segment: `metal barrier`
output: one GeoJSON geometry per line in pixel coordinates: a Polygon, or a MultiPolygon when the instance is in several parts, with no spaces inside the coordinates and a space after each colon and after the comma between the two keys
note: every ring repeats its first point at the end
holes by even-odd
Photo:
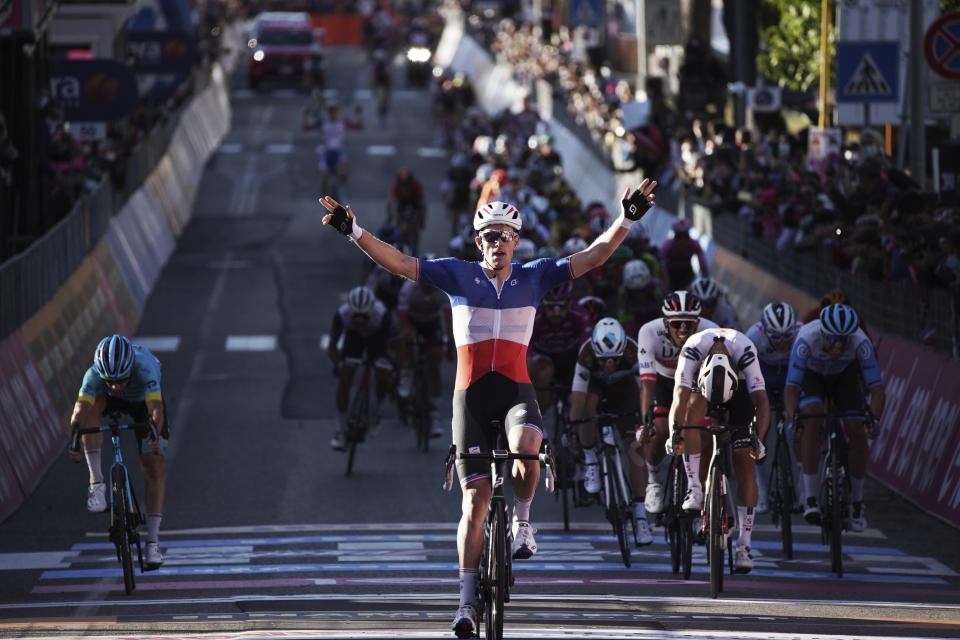
{"type": "MultiPolygon", "coordinates": [[[[122,209],[127,200],[143,183],[164,156],[184,110],[192,102],[188,98],[168,117],[154,126],[149,135],[136,146],[129,158],[125,183],[122,189],[114,189],[107,175],[92,193],[79,199],[71,211],[42,237],[23,251],[0,265],[0,340],[11,334],[53,297],[59,288],[76,269],[87,253],[92,250],[107,231],[111,218],[122,209]]],[[[193,76],[194,91],[191,97],[198,95],[210,84],[210,68],[195,69],[193,76]]]]}
{"type": "MultiPolygon", "coordinates": [[[[752,233],[751,222],[732,213],[713,215],[708,208],[694,204],[690,208],[695,224],[722,246],[740,255],[762,269],[818,298],[832,288],[840,288],[847,294],[870,328],[894,334],[914,342],[923,342],[944,355],[955,355],[957,340],[957,301],[950,291],[939,289],[923,290],[910,280],[903,278],[885,281],[873,281],[863,274],[849,273],[834,267],[830,247],[822,244],[813,249],[800,251],[790,249],[778,251],[772,241],[757,237],[752,233]]],[[[807,310],[797,310],[801,315],[807,310]]]]}

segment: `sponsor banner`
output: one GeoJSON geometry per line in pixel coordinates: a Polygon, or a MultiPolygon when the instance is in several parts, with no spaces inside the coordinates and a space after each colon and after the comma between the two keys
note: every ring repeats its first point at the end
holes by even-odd
{"type": "Polygon", "coordinates": [[[49,67],[51,96],[62,106],[64,119],[68,121],[111,122],[126,116],[135,108],[138,98],[137,84],[132,69],[114,59],[69,59],[56,57],[49,60],[49,67]]]}
{"type": "Polygon", "coordinates": [[[56,455],[62,452],[66,431],[59,419],[21,332],[17,331],[4,341],[0,350],[0,449],[5,457],[4,468],[10,470],[0,475],[5,477],[0,483],[7,487],[0,496],[0,509],[16,495],[9,486],[9,472],[13,474],[19,489],[25,497],[35,489],[47,467],[56,455]]]}
{"type": "Polygon", "coordinates": [[[960,409],[960,363],[893,336],[877,334],[875,338],[886,391],[886,402],[879,435],[871,442],[868,469],[871,474],[924,509],[955,525],[960,526],[960,409]]]}
{"type": "Polygon", "coordinates": [[[169,31],[127,31],[127,48],[129,56],[134,60],[133,67],[136,73],[185,75],[190,69],[195,58],[195,39],[188,34],[169,31]]]}

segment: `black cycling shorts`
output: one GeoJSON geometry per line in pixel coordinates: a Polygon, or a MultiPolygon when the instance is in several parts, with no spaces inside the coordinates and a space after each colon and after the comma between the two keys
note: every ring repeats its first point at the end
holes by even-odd
{"type": "Polygon", "coordinates": [[[344,333],[341,358],[361,359],[366,351],[366,361],[372,365],[380,358],[388,356],[388,337],[384,331],[366,337],[354,331],[348,330],[344,333]]]}
{"type": "MultiPolygon", "coordinates": [[[[610,385],[604,385],[592,377],[588,388],[588,393],[597,395],[605,401],[598,405],[598,412],[615,413],[637,412],[639,408],[639,390],[633,375],[629,375],[610,385]]],[[[642,422],[640,414],[619,417],[614,424],[620,432],[625,445],[634,440],[637,428],[642,422]]]]}
{"type": "MultiPolygon", "coordinates": [[[[145,402],[131,402],[105,394],[106,402],[104,414],[115,412],[131,418],[136,422],[148,422],[151,417],[145,402]]],[[[164,424],[159,434],[162,441],[162,447],[165,452],[167,442],[170,436],[170,422],[165,400],[163,399],[164,424]]],[[[146,453],[151,451],[147,433],[136,429],[137,448],[140,453],[146,453]]]]}
{"type": "MultiPolygon", "coordinates": [[[[730,429],[729,434],[733,441],[742,441],[750,437],[749,428],[755,417],[755,409],[744,381],[741,379],[732,398],[720,406],[728,410],[727,425],[730,429]]],[[[698,390],[694,389],[693,392],[699,394],[698,390]]]]}
{"type": "Polygon", "coordinates": [[[436,319],[425,322],[419,322],[412,320],[409,320],[416,333],[420,335],[425,343],[430,346],[442,346],[444,343],[444,336],[442,323],[440,319],[436,319]]]}
{"type": "Polygon", "coordinates": [[[799,404],[799,410],[813,403],[823,404],[824,400],[829,396],[836,410],[846,415],[862,416],[864,395],[860,385],[859,364],[854,361],[837,374],[831,375],[823,375],[806,369],[801,385],[801,396],[799,404]]]}
{"type": "MultiPolygon", "coordinates": [[[[531,428],[543,434],[541,413],[536,398],[534,387],[529,383],[520,384],[496,372],[489,372],[464,390],[455,390],[453,397],[453,416],[452,420],[453,440],[458,452],[488,452],[496,447],[498,434],[491,427],[491,420],[501,420],[506,433],[515,427],[531,428]]],[[[456,460],[457,472],[462,486],[480,478],[489,478],[490,463],[482,460],[456,460]]]]}
{"type": "Polygon", "coordinates": [[[657,417],[666,417],[672,404],[675,379],[656,373],[656,382],[654,396],[654,404],[655,408],[654,415],[657,417]]]}

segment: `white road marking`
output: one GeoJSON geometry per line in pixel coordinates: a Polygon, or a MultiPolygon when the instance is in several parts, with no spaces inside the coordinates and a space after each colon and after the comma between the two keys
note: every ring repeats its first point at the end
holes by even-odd
{"type": "Polygon", "coordinates": [[[319,346],[322,351],[327,351],[328,349],[330,340],[329,335],[325,334],[321,337],[319,342],[319,346]]]}
{"type": "Polygon", "coordinates": [[[292,153],[293,149],[293,144],[270,144],[265,149],[266,153],[271,154],[288,154],[292,153]]]}
{"type": "Polygon", "coordinates": [[[392,145],[369,145],[366,150],[368,155],[379,156],[391,156],[396,154],[396,147],[392,145]]]}
{"type": "Polygon", "coordinates": [[[180,336],[134,336],[133,342],[142,346],[155,353],[171,353],[177,351],[180,343],[180,336]]]}
{"type": "Polygon", "coordinates": [[[434,147],[420,147],[417,151],[417,155],[421,157],[428,158],[442,158],[446,157],[447,153],[445,149],[438,148],[434,147]]]}
{"type": "MultiPolygon", "coordinates": [[[[69,568],[72,562],[78,561],[79,553],[72,551],[54,551],[47,552],[0,553],[0,571],[42,569],[69,568]]],[[[112,560],[116,562],[115,555],[112,560]]]]}
{"type": "Polygon", "coordinates": [[[233,335],[227,337],[225,343],[225,350],[230,351],[272,351],[276,349],[277,340],[275,335],[233,335]]]}
{"type": "Polygon", "coordinates": [[[373,95],[372,91],[369,89],[357,89],[354,93],[354,99],[358,101],[371,99],[373,95]]]}
{"type": "Polygon", "coordinates": [[[218,147],[217,152],[227,154],[236,154],[240,153],[243,149],[243,145],[239,143],[223,143],[218,147]]]}

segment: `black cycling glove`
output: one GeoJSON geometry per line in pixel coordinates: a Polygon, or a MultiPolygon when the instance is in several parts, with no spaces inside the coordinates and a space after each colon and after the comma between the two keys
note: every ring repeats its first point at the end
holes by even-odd
{"type": "Polygon", "coordinates": [[[639,221],[653,205],[653,202],[649,195],[644,195],[640,188],[631,193],[628,197],[622,200],[623,213],[626,218],[632,221],[639,221]]]}
{"type": "Polygon", "coordinates": [[[350,236],[353,231],[353,219],[348,215],[346,210],[342,205],[338,205],[331,213],[331,219],[329,224],[344,236],[350,236]]]}

